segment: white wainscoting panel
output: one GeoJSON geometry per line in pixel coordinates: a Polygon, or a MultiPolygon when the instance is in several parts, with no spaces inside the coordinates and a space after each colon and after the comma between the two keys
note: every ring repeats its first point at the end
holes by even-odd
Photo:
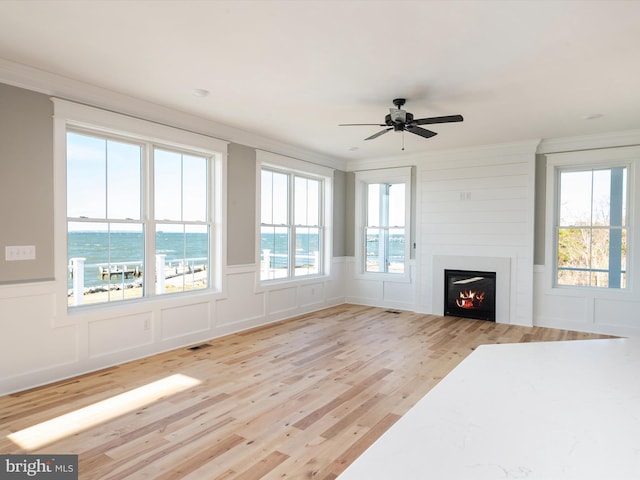
{"type": "Polygon", "coordinates": [[[153,341],[152,332],[152,316],[150,312],[144,312],[144,313],[111,318],[104,320],[89,321],[88,326],[88,351],[89,357],[99,357],[108,354],[120,352],[140,346],[149,344],[153,341]]]}
{"type": "Polygon", "coordinates": [[[200,332],[208,331],[210,327],[210,302],[202,302],[162,309],[160,317],[161,339],[164,340],[174,339],[200,332]]]}
{"type": "Polygon", "coordinates": [[[237,267],[233,268],[229,267],[227,272],[226,296],[216,302],[216,308],[215,323],[216,327],[228,326],[240,322],[263,319],[265,314],[265,292],[256,293],[255,289],[256,281],[256,275],[255,266],[250,269],[237,267]]]}
{"type": "Polygon", "coordinates": [[[299,286],[298,294],[299,302],[300,306],[305,308],[308,307],[321,304],[324,298],[324,283],[312,283],[299,286]]]}
{"type": "Polygon", "coordinates": [[[636,298],[632,292],[614,291],[603,289],[569,288],[549,288],[550,281],[546,277],[549,273],[544,265],[536,265],[534,272],[534,324],[539,326],[613,335],[626,336],[640,336],[640,298],[636,298]]]}
{"type": "Polygon", "coordinates": [[[357,265],[354,257],[349,257],[347,263],[347,270],[346,274],[347,282],[346,288],[347,296],[346,302],[350,303],[413,311],[415,308],[415,285],[414,281],[415,271],[415,265],[413,261],[408,263],[408,268],[410,268],[410,282],[403,281],[395,282],[391,280],[385,280],[377,278],[371,279],[367,279],[364,275],[356,273],[357,265]]]}
{"type": "Polygon", "coordinates": [[[289,313],[295,311],[298,305],[298,287],[289,285],[287,286],[283,285],[279,288],[268,289],[267,294],[268,298],[267,303],[267,315],[271,316],[273,315],[289,313]]]}
{"type": "Polygon", "coordinates": [[[74,325],[59,327],[54,326],[55,299],[55,284],[47,282],[42,284],[30,284],[0,287],[0,394],[25,388],[63,377],[71,371],[78,359],[77,331],[79,326],[74,325]]]}

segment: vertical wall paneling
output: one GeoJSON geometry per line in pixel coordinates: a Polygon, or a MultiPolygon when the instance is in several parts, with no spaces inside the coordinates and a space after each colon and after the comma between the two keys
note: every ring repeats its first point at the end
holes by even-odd
{"type": "Polygon", "coordinates": [[[532,325],[534,205],[535,153],[538,141],[480,148],[454,152],[433,153],[418,161],[419,219],[418,230],[420,278],[418,284],[418,310],[441,315],[439,299],[434,300],[431,293],[442,290],[440,272],[442,258],[454,258],[459,267],[467,263],[473,271],[473,265],[484,264],[485,260],[496,259],[502,265],[508,265],[509,284],[496,295],[507,294],[506,313],[500,315],[498,321],[522,325],[532,325]]]}

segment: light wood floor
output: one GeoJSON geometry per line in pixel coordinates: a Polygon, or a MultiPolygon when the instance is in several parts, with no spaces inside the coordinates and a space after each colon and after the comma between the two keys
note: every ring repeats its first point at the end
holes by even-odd
{"type": "MultiPolygon", "coordinates": [[[[193,352],[184,348],[21,393],[0,397],[0,453],[78,453],[80,478],[106,480],[130,478],[169,479],[334,479],[354,460],[477,346],[483,344],[584,339],[609,337],[551,329],[519,327],[472,320],[383,310],[364,306],[343,305],[208,342],[211,346],[193,352]],[[35,433],[40,445],[31,449],[21,448],[8,436],[68,413],[89,410],[96,404],[113,418],[106,420],[92,412],[75,421],[79,430],[49,444],[44,433],[35,433]],[[114,410],[105,402],[179,374],[201,382],[197,385],[129,409],[121,400],[114,410]]],[[[54,434],[63,431],[54,425],[54,434]]]]}

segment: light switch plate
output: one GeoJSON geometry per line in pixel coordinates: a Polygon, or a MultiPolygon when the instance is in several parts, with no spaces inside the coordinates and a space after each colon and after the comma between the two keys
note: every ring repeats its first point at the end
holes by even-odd
{"type": "Polygon", "coordinates": [[[36,247],[33,245],[23,245],[21,246],[5,246],[5,260],[8,261],[36,260],[36,247]]]}

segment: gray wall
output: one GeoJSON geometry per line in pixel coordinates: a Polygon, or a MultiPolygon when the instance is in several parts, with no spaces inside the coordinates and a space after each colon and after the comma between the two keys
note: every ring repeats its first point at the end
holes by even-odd
{"type": "Polygon", "coordinates": [[[347,172],[345,176],[345,192],[344,203],[342,207],[344,210],[344,256],[355,256],[355,172],[347,172]]]}
{"type": "Polygon", "coordinates": [[[227,180],[227,265],[246,265],[255,263],[256,251],[255,245],[256,233],[256,150],[246,146],[231,143],[228,147],[227,180]]]}
{"type": "Polygon", "coordinates": [[[340,257],[344,256],[345,246],[345,206],[346,184],[346,173],[342,171],[334,170],[333,193],[333,257],[340,257]]]}
{"type": "Polygon", "coordinates": [[[534,230],[534,265],[545,265],[545,234],[546,186],[546,157],[543,155],[536,155],[535,176],[535,207],[534,230]]]}
{"type": "Polygon", "coordinates": [[[53,167],[53,105],[48,96],[0,83],[0,283],[14,283],[54,279],[53,167]],[[36,249],[36,260],[5,262],[5,246],[35,245],[36,249]]]}

